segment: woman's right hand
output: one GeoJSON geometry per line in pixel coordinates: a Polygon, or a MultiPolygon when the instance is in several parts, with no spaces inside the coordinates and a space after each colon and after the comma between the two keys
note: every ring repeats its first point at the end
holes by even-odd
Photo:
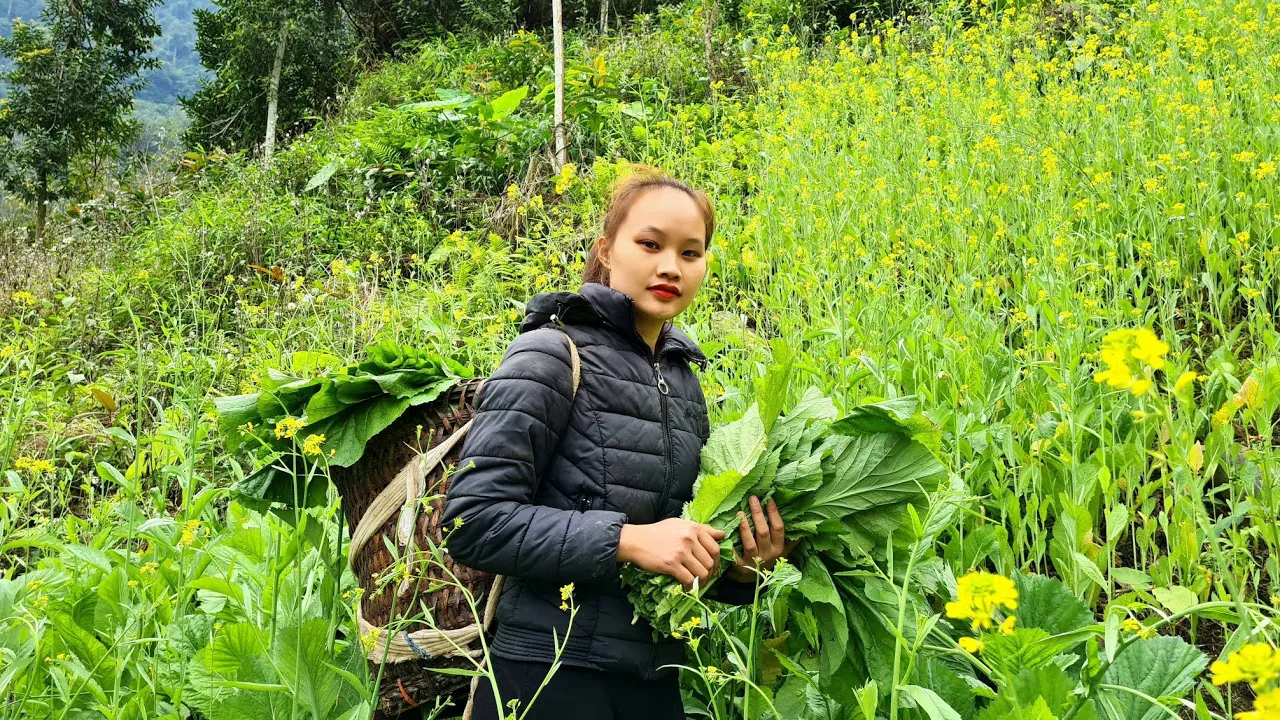
{"type": "Polygon", "coordinates": [[[726,536],[725,532],[706,525],[678,518],[671,518],[656,523],[648,524],[626,524],[622,527],[617,558],[619,562],[630,562],[649,572],[668,575],[680,581],[686,590],[690,590],[696,577],[701,588],[718,569],[720,560],[719,541],[726,536]]]}

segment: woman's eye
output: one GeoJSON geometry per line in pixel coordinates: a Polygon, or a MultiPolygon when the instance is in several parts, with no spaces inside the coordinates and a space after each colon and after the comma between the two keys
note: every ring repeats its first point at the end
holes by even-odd
{"type": "Polygon", "coordinates": [[[659,245],[655,241],[649,240],[641,240],[640,243],[644,246],[651,249],[659,249],[659,245]]]}
{"type": "Polygon", "coordinates": [[[694,250],[688,250],[684,253],[686,257],[692,259],[696,259],[701,257],[701,252],[694,250]]]}

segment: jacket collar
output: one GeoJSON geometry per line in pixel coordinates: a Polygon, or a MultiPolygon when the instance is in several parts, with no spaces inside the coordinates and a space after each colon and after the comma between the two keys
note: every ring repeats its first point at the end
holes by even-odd
{"type": "MultiPolygon", "coordinates": [[[[634,299],[624,293],[599,283],[584,283],[577,292],[554,292],[535,295],[526,306],[526,316],[520,326],[520,333],[541,327],[553,321],[552,316],[566,324],[604,324],[627,338],[641,352],[648,353],[648,347],[636,328],[634,299]]],[[[682,354],[689,361],[703,367],[709,362],[696,343],[668,321],[659,335],[656,351],[657,358],[669,353],[682,354]]]]}

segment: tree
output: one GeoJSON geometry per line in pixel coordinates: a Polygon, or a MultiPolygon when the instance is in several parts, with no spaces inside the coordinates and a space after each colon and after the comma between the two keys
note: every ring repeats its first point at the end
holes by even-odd
{"type": "Polygon", "coordinates": [[[43,237],[49,202],[75,192],[71,179],[73,164],[88,158],[115,154],[137,135],[137,126],[130,117],[135,92],[141,85],[140,72],[157,67],[158,60],[148,57],[153,48],[152,39],[161,31],[152,14],[158,0],[48,0],[38,23],[15,22],[11,38],[0,38],[0,54],[12,61],[12,68],[0,75],[9,88],[8,97],[0,101],[0,174],[8,191],[36,203],[36,237],[43,237]]]}
{"type": "Polygon", "coordinates": [[[561,0],[552,0],[553,41],[554,47],[554,108],[553,112],[554,124],[554,143],[555,167],[559,170],[567,163],[564,108],[564,51],[561,0]]]}
{"type": "Polygon", "coordinates": [[[355,39],[336,3],[329,0],[223,0],[216,11],[196,10],[197,49],[205,66],[214,72],[191,97],[180,99],[191,121],[184,139],[189,146],[200,145],[269,152],[278,135],[305,128],[325,107],[353,71],[352,54],[355,39]],[[275,126],[268,140],[268,125],[273,119],[275,126]]]}

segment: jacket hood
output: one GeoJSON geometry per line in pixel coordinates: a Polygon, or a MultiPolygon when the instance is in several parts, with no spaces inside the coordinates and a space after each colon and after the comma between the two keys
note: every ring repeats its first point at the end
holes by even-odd
{"type": "MultiPolygon", "coordinates": [[[[599,283],[584,283],[577,292],[562,291],[536,294],[527,304],[526,315],[518,329],[522,333],[542,327],[553,321],[553,316],[565,324],[604,324],[630,339],[640,348],[647,349],[647,345],[636,328],[634,299],[624,293],[599,283]]],[[[708,361],[698,345],[682,331],[668,321],[659,336],[656,349],[657,356],[669,353],[681,354],[689,361],[705,368],[708,361]]]]}

